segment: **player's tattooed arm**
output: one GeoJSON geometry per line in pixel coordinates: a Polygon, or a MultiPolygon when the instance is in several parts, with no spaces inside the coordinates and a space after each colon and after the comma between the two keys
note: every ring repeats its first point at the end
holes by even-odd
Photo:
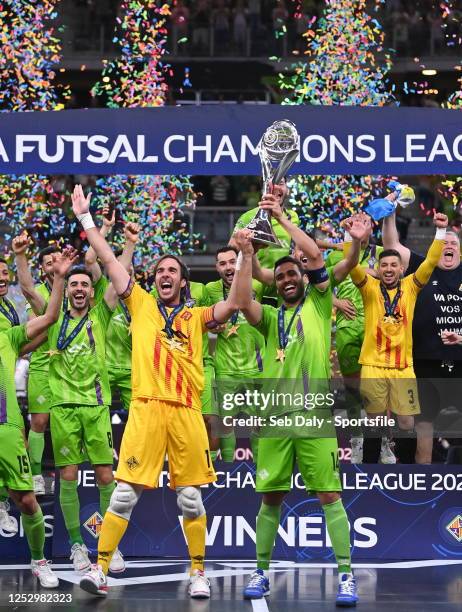
{"type": "Polygon", "coordinates": [[[86,233],[88,241],[95,251],[103,265],[116,291],[119,296],[125,295],[131,283],[130,275],[120,262],[116,258],[111,248],[104,238],[99,232],[95,226],[89,210],[90,206],[91,192],[86,198],[83,192],[81,185],[76,185],[71,196],[74,214],[76,215],[86,233]]]}
{"type": "Polygon", "coordinates": [[[345,229],[349,234],[351,238],[351,245],[347,250],[342,261],[338,262],[333,269],[334,278],[339,283],[346,279],[348,275],[359,263],[361,247],[361,241],[367,236],[368,230],[368,225],[367,216],[360,213],[348,219],[344,220],[343,225],[345,229]]]}
{"type": "Polygon", "coordinates": [[[30,270],[27,255],[27,251],[31,242],[29,237],[25,231],[13,239],[12,244],[12,250],[14,252],[18,279],[21,291],[33,310],[34,314],[39,315],[44,312],[46,305],[46,301],[35,289],[34,281],[30,270]]]}
{"type": "Polygon", "coordinates": [[[248,230],[243,230],[235,234],[240,254],[241,260],[236,268],[236,273],[233,281],[236,280],[236,291],[238,306],[250,324],[257,325],[261,320],[262,316],[262,307],[260,303],[253,299],[252,278],[252,260],[254,253],[252,242],[252,233],[248,230]]]}
{"type": "Polygon", "coordinates": [[[29,340],[33,340],[48,329],[54,323],[58,320],[60,312],[64,290],[65,278],[66,274],[71,267],[78,259],[78,252],[70,247],[68,247],[60,253],[53,253],[53,270],[54,274],[53,287],[45,313],[28,321],[26,325],[26,333],[29,340]]]}
{"type": "MultiPolygon", "coordinates": [[[[393,214],[383,219],[382,230],[382,241],[384,249],[392,249],[398,251],[400,255],[405,272],[409,265],[411,251],[410,249],[401,244],[396,224],[396,212],[393,212],[393,214]]],[[[389,195],[384,199],[388,199],[392,201],[398,196],[394,193],[389,195]]]]}
{"type": "MultiPolygon", "coordinates": [[[[92,246],[90,246],[85,255],[85,265],[92,275],[94,285],[99,280],[102,274],[101,268],[97,261],[97,256],[92,246]]],[[[115,210],[110,211],[109,207],[104,207],[102,211],[103,218],[102,225],[99,230],[101,235],[105,238],[110,234],[115,224],[115,210]]]]}

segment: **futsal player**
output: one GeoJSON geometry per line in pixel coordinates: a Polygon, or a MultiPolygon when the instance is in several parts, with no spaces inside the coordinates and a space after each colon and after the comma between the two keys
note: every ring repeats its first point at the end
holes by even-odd
{"type": "Polygon", "coordinates": [[[60,254],[53,254],[50,268],[54,275],[54,283],[45,313],[22,325],[14,325],[8,328],[4,327],[0,333],[0,485],[6,488],[21,513],[22,524],[32,557],[31,568],[33,575],[37,577],[41,585],[46,588],[54,588],[58,586],[58,580],[44,556],[45,530],[43,514],[34,494],[30,463],[25,446],[23,433],[24,423],[17,401],[15,385],[15,368],[17,359],[20,353],[25,354],[30,350],[30,342],[39,338],[58,319],[63,293],[65,274],[78,255],[72,248],[60,254]]]}
{"type": "MultiPolygon", "coordinates": [[[[293,428],[283,431],[269,427],[259,439],[256,491],[263,493],[263,501],[257,519],[257,567],[244,591],[244,598],[257,599],[268,595],[271,590],[267,574],[279,524],[281,504],[291,487],[291,478],[296,460],[308,492],[316,494],[322,506],[339,569],[339,588],[337,599],[338,605],[355,605],[357,601],[356,584],[351,569],[349,529],[348,520],[340,497],[341,485],[338,466],[338,449],[334,426],[304,429],[302,438],[293,428]]],[[[275,263],[274,278],[277,290],[282,300],[280,308],[260,304],[251,298],[251,269],[253,249],[249,236],[241,240],[242,264],[239,275],[247,281],[245,306],[241,301],[241,308],[249,323],[256,326],[266,339],[266,349],[263,376],[285,395],[319,391],[321,396],[326,397],[330,375],[330,351],[332,295],[327,271],[319,269],[313,283],[305,286],[303,269],[299,261],[287,255],[275,263]]],[[[291,420],[308,412],[298,404],[271,407],[275,415],[289,415],[291,420]]],[[[358,247],[364,231],[364,227],[357,223],[351,231],[357,231],[358,247]]],[[[326,404],[319,412],[325,416],[331,413],[326,404]]]]}
{"type": "Polygon", "coordinates": [[[210,594],[209,582],[204,574],[206,519],[199,486],[216,480],[210,456],[207,434],[201,412],[201,394],[204,383],[202,359],[202,337],[208,326],[226,322],[237,308],[233,287],[226,301],[221,301],[213,307],[189,308],[181,298],[181,290],[186,286],[187,269],[176,256],[165,255],[157,261],[154,272],[158,300],[135,284],[94,225],[89,209],[90,195],[85,197],[81,186],[77,184],[72,195],[73,209],[120,297],[125,301],[132,319],[132,401],[120,452],[119,466],[116,473],[117,485],[103,522],[98,544],[98,562],[81,581],[81,588],[104,597],[107,593],[106,573],[113,553],[124,534],[133,509],[144,488],[156,488],[167,451],[169,463],[170,485],[176,492],[178,504],[183,514],[183,526],[191,559],[189,593],[192,598],[208,598],[210,594]]]}
{"type": "MultiPolygon", "coordinates": [[[[236,311],[226,325],[218,332],[213,359],[215,374],[215,382],[217,390],[217,404],[216,411],[219,415],[220,398],[229,391],[236,392],[239,387],[246,387],[261,375],[263,368],[265,341],[260,332],[250,325],[240,311],[236,311]]],[[[230,290],[236,270],[236,264],[238,253],[237,249],[229,245],[217,249],[215,265],[220,280],[209,282],[206,286],[210,304],[215,304],[221,300],[225,300],[230,290]]],[[[220,435],[220,447],[222,459],[227,462],[233,462],[236,440],[233,429],[228,428],[220,435]]],[[[255,299],[261,302],[263,296],[264,286],[256,280],[252,282],[255,299]]],[[[257,438],[251,438],[254,461],[257,456],[257,438]]]]}
{"type": "MultiPolygon", "coordinates": [[[[7,262],[4,258],[0,258],[0,332],[5,331],[20,324],[19,315],[15,308],[14,304],[7,297],[10,281],[10,271],[7,262]]],[[[0,527],[5,533],[14,534],[18,532],[16,522],[9,514],[10,507],[8,500],[8,493],[5,487],[0,487],[0,527]]]]}
{"type": "Polygon", "coordinates": [[[403,278],[404,266],[400,253],[392,249],[385,249],[380,253],[376,279],[371,276],[358,264],[351,272],[351,278],[360,291],[363,299],[365,316],[365,335],[359,360],[361,364],[361,392],[365,405],[366,412],[371,415],[385,414],[388,409],[397,416],[399,427],[405,430],[411,430],[414,426],[414,416],[420,414],[420,409],[412,355],[412,324],[416,302],[419,293],[428,281],[442,253],[448,220],[444,214],[436,213],[434,219],[437,230],[435,238],[428,251],[426,258],[413,274],[403,278]]]}

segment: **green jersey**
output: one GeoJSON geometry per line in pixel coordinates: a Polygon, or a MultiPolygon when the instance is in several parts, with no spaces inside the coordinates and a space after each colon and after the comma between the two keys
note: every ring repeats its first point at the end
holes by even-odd
{"type": "MultiPolygon", "coordinates": [[[[337,328],[347,327],[364,328],[364,309],[363,302],[360,291],[354,284],[349,274],[346,279],[337,285],[337,299],[348,299],[355,307],[357,314],[354,320],[348,320],[341,311],[337,309],[336,322],[337,328]]],[[[360,253],[360,265],[365,268],[375,268],[377,264],[379,254],[383,251],[383,247],[373,245],[369,245],[366,249],[362,249],[360,253]]],[[[343,253],[340,251],[332,251],[329,255],[326,261],[326,266],[334,266],[343,259],[343,253]]]]}
{"type": "Polygon", "coordinates": [[[15,375],[16,363],[21,347],[28,342],[25,325],[19,325],[0,332],[0,425],[5,424],[13,425],[19,428],[24,428],[24,422],[18,405],[15,384],[15,375]]]}
{"type": "MultiPolygon", "coordinates": [[[[304,431],[304,435],[322,436],[335,434],[330,420],[333,398],[329,391],[332,299],[332,293],[329,289],[323,292],[311,287],[303,304],[300,308],[293,307],[282,310],[268,305],[262,305],[262,319],[257,327],[266,338],[266,348],[263,377],[264,391],[272,398],[263,416],[270,414],[282,414],[298,411],[306,411],[307,416],[317,416],[322,419],[322,428],[308,432],[304,431]],[[282,355],[279,339],[279,319],[281,311],[284,313],[283,322],[284,333],[287,337],[287,343],[282,355]]],[[[278,434],[274,431],[275,438],[282,433],[278,434]]]]}
{"type": "MultiPolygon", "coordinates": [[[[243,314],[239,312],[235,322],[228,321],[225,330],[217,334],[217,338],[214,357],[214,363],[216,376],[250,378],[261,375],[263,368],[265,341],[261,333],[253,326],[248,323],[243,314]]],[[[209,295],[210,305],[218,302],[226,298],[227,293],[222,280],[207,283],[206,287],[209,295]]],[[[255,299],[261,302],[264,286],[256,280],[252,281],[255,299]]]]}
{"type": "MultiPolygon", "coordinates": [[[[14,312],[17,316],[16,310],[12,301],[7,298],[0,298],[0,332],[5,331],[11,328],[14,324],[14,312]]],[[[18,318],[19,321],[19,315],[18,318]]]]}
{"type": "MultiPolygon", "coordinates": [[[[35,371],[48,371],[49,357],[49,351],[50,349],[48,340],[47,340],[39,346],[31,355],[29,372],[32,373],[35,371]]],[[[44,313],[48,304],[51,292],[51,288],[47,282],[39,284],[35,287],[35,291],[41,295],[45,301],[45,306],[41,314],[44,313]]],[[[31,306],[28,304],[26,308],[28,314],[33,312],[31,306]]]]}
{"type": "MultiPolygon", "coordinates": [[[[189,281],[185,291],[186,303],[190,306],[208,306],[212,304],[209,300],[209,296],[206,287],[203,283],[193,281],[189,281]]],[[[203,337],[202,345],[203,361],[204,365],[213,365],[213,360],[209,351],[209,347],[208,332],[204,332],[203,337]]],[[[155,286],[151,292],[155,299],[159,297],[155,286]]]]}
{"type": "Polygon", "coordinates": [[[51,406],[70,404],[80,406],[111,405],[111,395],[105,357],[106,335],[112,312],[103,299],[95,306],[89,310],[85,323],[81,325],[82,319],[67,318],[62,311],[58,321],[49,330],[48,335],[50,348],[49,375],[50,388],[52,396],[51,406]],[[79,325],[79,330],[67,347],[63,348],[58,347],[58,340],[61,333],[61,341],[69,337],[79,325]],[[66,319],[69,323],[65,330],[66,319]]]}
{"type": "MultiPolygon", "coordinates": [[[[290,235],[283,229],[276,219],[272,217],[271,222],[272,228],[275,235],[279,240],[284,248],[269,246],[261,249],[257,252],[257,256],[262,267],[271,269],[272,270],[276,261],[282,257],[288,255],[290,251],[291,239],[290,235]]],[[[258,207],[243,214],[236,223],[233,233],[246,227],[255,216],[259,209],[258,207]]],[[[292,210],[286,210],[285,213],[293,224],[299,226],[300,222],[297,213],[292,210]]]]}

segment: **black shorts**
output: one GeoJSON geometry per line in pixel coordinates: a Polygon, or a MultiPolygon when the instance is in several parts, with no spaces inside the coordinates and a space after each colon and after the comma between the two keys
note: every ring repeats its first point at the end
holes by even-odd
{"type": "Polygon", "coordinates": [[[443,437],[450,436],[453,427],[459,430],[462,418],[462,361],[444,362],[440,360],[419,360],[414,360],[414,369],[417,380],[421,413],[415,417],[417,421],[431,422],[435,424],[435,435],[438,430],[443,437]]]}

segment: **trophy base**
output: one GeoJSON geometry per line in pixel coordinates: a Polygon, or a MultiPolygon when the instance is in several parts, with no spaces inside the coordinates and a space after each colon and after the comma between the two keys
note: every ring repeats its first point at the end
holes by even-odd
{"type": "Polygon", "coordinates": [[[273,235],[266,234],[261,232],[253,232],[253,236],[251,242],[257,244],[263,244],[267,246],[271,246],[281,248],[283,248],[283,246],[277,238],[273,235]]]}

